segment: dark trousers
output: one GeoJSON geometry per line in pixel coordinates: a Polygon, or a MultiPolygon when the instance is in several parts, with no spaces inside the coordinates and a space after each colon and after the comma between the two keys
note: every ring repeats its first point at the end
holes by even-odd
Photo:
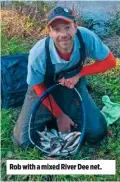
{"type": "MultiPolygon", "coordinates": [[[[98,141],[102,140],[106,133],[107,128],[105,119],[96,105],[88,91],[86,87],[85,80],[84,78],[80,80],[76,86],[77,89],[81,95],[84,103],[86,115],[86,122],[85,137],[86,141],[93,143],[100,142],[98,141]]],[[[29,87],[27,92],[26,95],[22,109],[15,126],[13,133],[14,142],[16,142],[19,146],[24,147],[26,147],[30,145],[30,143],[28,135],[28,126],[31,109],[32,105],[34,104],[37,99],[37,97],[32,88],[33,87],[29,87]]],[[[62,109],[64,113],[68,115],[74,122],[78,124],[79,129],[81,129],[82,125],[82,113],[81,106],[76,94],[74,93],[72,89],[69,89],[65,87],[58,86],[58,87],[52,94],[54,98],[58,104],[62,109]]],[[[50,122],[55,121],[55,119],[51,112],[42,104],[41,104],[38,111],[37,111],[34,123],[34,129],[36,130],[41,128],[41,123],[45,123],[43,122],[48,121],[50,122]]],[[[31,132],[33,132],[33,128],[31,128],[31,132]]]]}

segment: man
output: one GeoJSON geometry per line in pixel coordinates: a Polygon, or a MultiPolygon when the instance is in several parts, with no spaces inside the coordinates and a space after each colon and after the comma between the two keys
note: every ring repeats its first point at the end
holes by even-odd
{"type": "Polygon", "coordinates": [[[29,86],[24,103],[21,113],[14,129],[14,139],[19,146],[25,147],[31,144],[28,137],[28,128],[29,116],[31,107],[39,96],[49,87],[55,83],[55,77],[57,74],[57,81],[61,84],[49,97],[44,100],[42,105],[40,106],[39,111],[36,115],[35,128],[40,128],[40,121],[47,120],[52,120],[56,119],[57,124],[59,131],[65,132],[67,131],[71,131],[71,127],[77,124],[79,131],[82,126],[82,120],[81,122],[82,114],[80,111],[80,105],[77,100],[74,92],[72,91],[75,86],[79,91],[82,96],[83,101],[85,106],[87,121],[85,132],[85,137],[88,142],[92,142],[94,143],[101,140],[105,136],[106,132],[106,123],[104,118],[95,104],[87,90],[86,85],[85,76],[96,74],[103,72],[116,66],[116,62],[113,55],[107,46],[103,44],[101,40],[94,33],[87,29],[83,27],[78,27],[75,20],[75,16],[73,11],[66,8],[58,7],[51,10],[48,15],[48,26],[50,39],[49,42],[48,50],[50,54],[49,58],[47,61],[46,43],[46,38],[41,40],[30,50],[28,67],[28,71],[27,82],[29,86]],[[84,65],[82,68],[81,63],[86,57],[90,57],[96,61],[91,64],[84,65]],[[68,75],[72,72],[72,76],[68,75]],[[78,32],[79,36],[75,33],[78,32]],[[65,75],[66,73],[67,77],[65,75]]]}

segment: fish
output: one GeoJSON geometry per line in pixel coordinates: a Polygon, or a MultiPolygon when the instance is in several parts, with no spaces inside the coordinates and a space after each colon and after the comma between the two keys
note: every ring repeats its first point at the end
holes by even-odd
{"type": "Polygon", "coordinates": [[[66,140],[67,140],[72,136],[76,134],[76,132],[71,132],[63,139],[66,140]]]}
{"type": "Polygon", "coordinates": [[[44,135],[46,135],[46,131],[44,131],[40,132],[44,135]]]}
{"type": "Polygon", "coordinates": [[[51,136],[50,132],[46,132],[45,135],[49,137],[50,139],[51,137],[51,136]]]}
{"type": "Polygon", "coordinates": [[[55,129],[51,129],[50,132],[52,134],[56,136],[56,137],[60,137],[58,135],[58,133],[55,129]]]}
{"type": "Polygon", "coordinates": [[[49,137],[44,135],[42,132],[38,131],[36,132],[40,135],[39,136],[48,141],[50,141],[50,138],[49,137]]]}
{"type": "Polygon", "coordinates": [[[47,132],[48,130],[46,125],[44,131],[47,132]]]}
{"type": "Polygon", "coordinates": [[[71,141],[75,141],[78,136],[80,136],[80,133],[79,132],[77,133],[74,135],[73,135],[66,140],[66,144],[70,142],[71,144],[71,141]]]}
{"type": "Polygon", "coordinates": [[[49,156],[54,156],[60,154],[60,152],[61,146],[60,146],[56,148],[50,152],[49,156]]]}
{"type": "Polygon", "coordinates": [[[43,147],[44,150],[50,152],[50,147],[48,146],[43,147]]]}
{"type": "Polygon", "coordinates": [[[67,141],[64,146],[63,149],[66,149],[69,145],[73,144],[74,140],[74,136],[73,138],[70,139],[72,140],[67,141]]]}
{"type": "Polygon", "coordinates": [[[61,156],[65,157],[69,155],[73,155],[77,152],[79,144],[80,135],[81,133],[77,131],[73,132],[57,132],[57,130],[53,129],[52,129],[49,131],[46,126],[46,128],[43,132],[37,131],[40,137],[40,143],[42,148],[47,151],[47,155],[50,157],[54,156],[58,156],[61,157],[61,156]]]}
{"type": "Polygon", "coordinates": [[[66,143],[63,148],[65,149],[69,146],[73,144],[80,135],[81,134],[77,133],[75,135],[70,137],[69,140],[66,141],[66,143]]]}
{"type": "Polygon", "coordinates": [[[65,142],[63,139],[59,138],[59,141],[62,147],[64,146],[65,142]]]}
{"type": "Polygon", "coordinates": [[[68,153],[68,151],[64,149],[62,149],[61,152],[66,153],[68,153]]]}
{"type": "Polygon", "coordinates": [[[70,153],[71,155],[75,155],[78,151],[78,149],[80,145],[80,143],[78,143],[76,148],[72,151],[70,153]]]}
{"type": "Polygon", "coordinates": [[[44,138],[40,137],[40,141],[44,141],[44,138]]]}
{"type": "Polygon", "coordinates": [[[81,136],[79,135],[82,133],[78,132],[76,133],[72,136],[67,139],[67,142],[71,140],[72,137],[74,137],[74,140],[77,136],[81,136]]]}
{"type": "Polygon", "coordinates": [[[64,157],[68,156],[68,151],[66,152],[60,152],[59,156],[62,157],[63,156],[64,157]]]}
{"type": "Polygon", "coordinates": [[[64,147],[65,148],[69,146],[69,145],[73,145],[72,144],[76,139],[79,135],[80,137],[80,132],[76,132],[78,133],[72,133],[74,134],[70,136],[69,134],[69,137],[66,141],[64,147]]]}
{"type": "Polygon", "coordinates": [[[52,138],[50,143],[51,149],[52,150],[55,148],[60,146],[61,147],[62,147],[60,142],[59,139],[60,138],[55,137],[57,138],[52,138]]]}
{"type": "Polygon", "coordinates": [[[69,149],[74,147],[79,143],[80,137],[78,137],[73,144],[74,145],[72,145],[69,147],[67,148],[69,149]]]}
{"type": "Polygon", "coordinates": [[[49,146],[45,146],[44,149],[45,150],[49,150],[50,153],[50,147],[49,146]]]}
{"type": "Polygon", "coordinates": [[[67,151],[70,152],[72,152],[75,148],[76,150],[76,146],[73,148],[67,148],[67,151]]]}
{"type": "Polygon", "coordinates": [[[48,133],[50,134],[50,138],[56,138],[56,134],[55,136],[52,132],[48,133]]]}
{"type": "Polygon", "coordinates": [[[58,132],[59,137],[63,139],[70,133],[68,132],[58,132]]]}
{"type": "Polygon", "coordinates": [[[71,140],[71,138],[74,138],[72,137],[76,138],[78,135],[79,137],[81,133],[79,132],[74,133],[73,131],[73,135],[72,135],[66,140],[67,142],[71,140]]]}
{"type": "Polygon", "coordinates": [[[49,146],[50,149],[50,143],[48,142],[41,142],[41,145],[45,147],[48,146],[49,146]]]}

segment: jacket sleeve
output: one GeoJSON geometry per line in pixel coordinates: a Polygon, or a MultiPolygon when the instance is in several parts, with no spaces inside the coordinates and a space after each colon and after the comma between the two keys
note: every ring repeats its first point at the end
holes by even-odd
{"type": "MultiPolygon", "coordinates": [[[[43,104],[52,112],[55,117],[58,117],[62,112],[62,111],[56,103],[51,95],[48,96],[48,97],[43,100],[43,104]]],[[[41,83],[41,84],[33,86],[33,88],[35,92],[37,95],[37,96],[41,96],[42,94],[46,89],[46,87],[44,83],[41,83]]]]}
{"type": "Polygon", "coordinates": [[[93,62],[95,63],[85,65],[82,69],[80,73],[81,78],[83,76],[84,76],[96,74],[104,72],[115,67],[116,65],[116,61],[114,55],[113,56],[112,52],[110,52],[106,59],[97,61],[93,62]]]}

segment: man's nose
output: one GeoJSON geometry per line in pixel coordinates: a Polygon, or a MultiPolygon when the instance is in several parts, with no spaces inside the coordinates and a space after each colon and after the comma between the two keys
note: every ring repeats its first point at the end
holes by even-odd
{"type": "Polygon", "coordinates": [[[64,28],[63,30],[61,30],[60,34],[61,36],[65,36],[69,34],[67,32],[64,28]]]}

